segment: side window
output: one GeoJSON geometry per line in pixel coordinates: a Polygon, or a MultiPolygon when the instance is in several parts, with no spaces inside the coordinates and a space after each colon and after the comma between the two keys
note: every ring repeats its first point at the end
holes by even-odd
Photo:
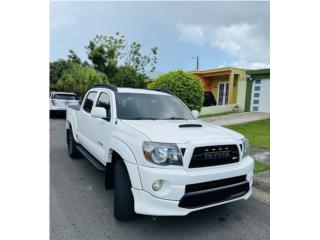
{"type": "Polygon", "coordinates": [[[86,112],[90,113],[93,106],[93,105],[97,92],[91,92],[87,95],[87,99],[86,97],[83,107],[83,108],[86,112]]]}
{"type": "Polygon", "coordinates": [[[110,121],[111,116],[110,101],[111,101],[110,98],[109,94],[105,93],[101,93],[99,97],[97,102],[96,107],[102,107],[106,109],[107,116],[107,120],[108,118],[110,121]]]}

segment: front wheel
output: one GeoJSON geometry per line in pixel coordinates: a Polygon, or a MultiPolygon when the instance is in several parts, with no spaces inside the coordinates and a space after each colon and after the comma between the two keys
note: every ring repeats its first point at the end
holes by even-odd
{"type": "Polygon", "coordinates": [[[128,172],[124,162],[121,160],[117,160],[115,164],[115,177],[114,186],[115,190],[114,205],[114,216],[117,220],[122,221],[128,220],[132,219],[135,215],[134,208],[134,200],[133,195],[131,189],[131,184],[128,172]]]}

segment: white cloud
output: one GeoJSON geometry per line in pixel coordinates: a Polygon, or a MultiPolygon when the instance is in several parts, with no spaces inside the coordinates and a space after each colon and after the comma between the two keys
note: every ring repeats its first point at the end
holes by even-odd
{"type": "Polygon", "coordinates": [[[239,23],[228,25],[213,26],[205,25],[193,25],[178,23],[178,28],[182,40],[197,44],[206,44],[213,48],[220,49],[237,60],[238,61],[227,64],[231,66],[244,67],[264,67],[269,65],[269,51],[270,51],[268,30],[264,31],[259,24],[239,23]]]}
{"type": "Polygon", "coordinates": [[[185,41],[189,41],[195,44],[197,44],[201,45],[204,43],[205,39],[204,31],[202,26],[190,24],[188,25],[182,24],[178,24],[178,28],[181,34],[180,40],[185,41]]]}

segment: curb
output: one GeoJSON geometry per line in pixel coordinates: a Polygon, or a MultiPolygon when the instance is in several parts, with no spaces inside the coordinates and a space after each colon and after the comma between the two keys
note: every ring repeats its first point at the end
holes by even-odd
{"type": "Polygon", "coordinates": [[[254,187],[260,190],[265,192],[270,193],[270,171],[268,171],[266,172],[258,173],[258,174],[254,176],[253,184],[253,188],[254,187]]]}

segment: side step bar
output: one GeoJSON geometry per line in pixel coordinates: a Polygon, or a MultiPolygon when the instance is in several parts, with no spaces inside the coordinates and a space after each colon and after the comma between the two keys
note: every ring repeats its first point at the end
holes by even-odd
{"type": "Polygon", "coordinates": [[[105,171],[106,167],[102,164],[83,147],[81,145],[77,145],[76,147],[89,162],[95,167],[99,170],[101,171],[105,171]]]}

